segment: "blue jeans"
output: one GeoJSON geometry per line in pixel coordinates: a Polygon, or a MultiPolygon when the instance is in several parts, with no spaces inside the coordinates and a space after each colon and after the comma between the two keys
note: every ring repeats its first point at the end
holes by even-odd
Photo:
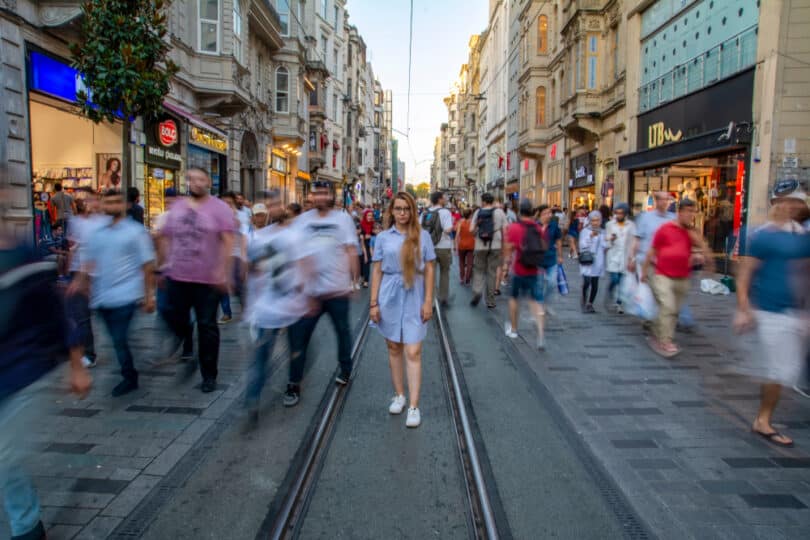
{"type": "Polygon", "coordinates": [[[538,279],[543,279],[543,293],[545,304],[548,305],[554,293],[557,289],[557,281],[558,265],[554,265],[546,268],[544,268],[544,274],[538,276],[538,279]]]}
{"type": "MultiPolygon", "coordinates": [[[[241,266],[242,262],[239,257],[232,257],[233,278],[233,287],[234,295],[243,303],[243,290],[241,276],[241,266]]],[[[221,298],[220,304],[224,315],[231,317],[233,317],[229,294],[224,294],[221,298]]]]}
{"type": "Polygon", "coordinates": [[[622,303],[621,297],[618,291],[614,297],[614,290],[619,289],[621,292],[621,282],[623,278],[624,272],[609,272],[610,282],[608,292],[608,300],[615,300],[615,304],[621,305],[622,303]]]}
{"type": "MultiPolygon", "coordinates": [[[[266,382],[267,374],[267,364],[272,358],[273,351],[280,329],[268,329],[258,328],[254,348],[254,359],[249,369],[246,393],[246,408],[252,408],[258,405],[261,393],[266,382]]],[[[287,336],[291,358],[300,355],[301,342],[300,334],[304,326],[299,323],[294,324],[287,328],[287,336]]]]}
{"type": "Polygon", "coordinates": [[[134,361],[132,353],[130,349],[128,340],[129,334],[129,328],[137,308],[135,303],[115,308],[99,308],[98,311],[104,322],[111,339],[119,363],[121,367],[121,373],[124,379],[133,382],[137,383],[138,379],[138,374],[134,366],[134,361]]]}
{"type": "Polygon", "coordinates": [[[80,293],[68,295],[65,300],[68,313],[70,331],[68,338],[68,346],[72,348],[75,347],[83,347],[85,356],[92,360],[96,358],[94,343],[94,338],[92,328],[92,316],[89,304],[89,299],[87,295],[80,293]]]}
{"type": "Polygon", "coordinates": [[[40,520],[40,503],[30,478],[20,465],[25,455],[25,449],[20,442],[20,434],[29,430],[32,422],[38,414],[35,398],[45,386],[43,378],[39,381],[15,393],[0,401],[0,491],[3,495],[4,507],[10,523],[12,536],[21,536],[34,530],[40,520]]]}
{"type": "Polygon", "coordinates": [[[349,297],[338,297],[320,300],[321,306],[320,312],[315,316],[302,319],[294,325],[297,344],[291,347],[293,352],[290,364],[290,374],[289,383],[294,384],[299,384],[303,378],[307,347],[313,332],[319,320],[324,313],[328,313],[338,338],[338,362],[342,372],[347,373],[352,370],[351,345],[352,336],[349,321],[349,297]]]}

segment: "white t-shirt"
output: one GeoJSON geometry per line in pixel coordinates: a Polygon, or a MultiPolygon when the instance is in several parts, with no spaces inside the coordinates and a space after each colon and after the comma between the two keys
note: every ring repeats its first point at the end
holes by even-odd
{"type": "Polygon", "coordinates": [[[336,296],[349,294],[352,290],[351,269],[349,258],[346,251],[347,247],[354,248],[358,241],[354,222],[349,213],[331,209],[325,216],[321,216],[315,208],[302,214],[295,221],[294,226],[300,234],[302,240],[296,250],[298,259],[310,257],[314,266],[315,281],[306,287],[312,296],[336,296]]]}
{"type": "MultiPolygon", "coordinates": [[[[437,208],[440,221],[440,225],[442,230],[442,235],[440,241],[434,247],[434,249],[452,249],[453,245],[449,233],[445,232],[448,229],[452,229],[453,223],[452,213],[447,209],[442,207],[431,207],[428,211],[435,211],[437,208]]],[[[424,220],[425,213],[422,216],[422,220],[424,220]]]]}
{"type": "Polygon", "coordinates": [[[92,214],[88,216],[76,216],[70,223],[68,230],[68,239],[76,244],[72,250],[72,255],[69,272],[80,272],[82,263],[80,255],[89,238],[93,235],[94,232],[102,228],[112,220],[109,216],[102,214],[92,214]]]}
{"type": "Polygon", "coordinates": [[[251,300],[248,305],[245,319],[253,326],[267,329],[288,327],[305,315],[307,310],[307,300],[304,290],[304,280],[296,259],[296,253],[302,241],[300,234],[293,225],[285,226],[272,225],[253,232],[250,236],[247,252],[252,268],[248,281],[248,296],[251,300]]]}

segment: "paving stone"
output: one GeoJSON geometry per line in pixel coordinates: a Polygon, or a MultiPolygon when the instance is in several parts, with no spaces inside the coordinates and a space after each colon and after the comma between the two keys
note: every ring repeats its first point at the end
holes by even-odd
{"type": "Polygon", "coordinates": [[[92,417],[102,411],[99,409],[92,409],[70,408],[64,408],[57,414],[61,416],[80,418],[88,418],[92,417]]]}
{"type": "Polygon", "coordinates": [[[153,476],[144,474],[139,476],[128,485],[101,513],[101,515],[123,518],[128,517],[138,505],[162,478],[161,476],[153,476]]]}
{"type": "Polygon", "coordinates": [[[657,448],[659,447],[652,439],[622,439],[618,440],[611,440],[612,445],[619,449],[634,449],[657,448]]]}
{"type": "Polygon", "coordinates": [[[698,483],[707,493],[714,494],[730,494],[753,493],[757,491],[749,482],[745,481],[721,480],[705,480],[698,483]]]}
{"type": "Polygon", "coordinates": [[[706,407],[709,404],[705,401],[701,400],[677,400],[670,402],[677,407],[682,408],[706,407]]]}
{"type": "Polygon", "coordinates": [[[659,458],[661,459],[629,459],[628,462],[630,466],[636,469],[677,469],[678,465],[671,459],[659,458]]]}
{"type": "Polygon", "coordinates": [[[188,426],[176,440],[178,442],[182,443],[193,444],[208,431],[215,422],[214,420],[202,418],[198,418],[188,426]]]}
{"type": "Polygon", "coordinates": [[[96,516],[75,538],[75,540],[102,540],[107,538],[123,519],[118,517],[96,516]]]}
{"type": "Polygon", "coordinates": [[[777,508],[804,509],[808,507],[794,496],[789,494],[740,494],[739,496],[744,500],[753,508],[777,508]]]}
{"type": "Polygon", "coordinates": [[[787,457],[783,458],[777,457],[771,460],[782,467],[787,468],[801,468],[805,469],[810,468],[810,458],[797,458],[787,457]]]}
{"type": "Polygon", "coordinates": [[[739,469],[744,468],[774,468],[778,466],[771,460],[763,458],[736,458],[730,457],[728,458],[722,458],[722,460],[731,467],[739,469]]]}
{"type": "Polygon", "coordinates": [[[166,475],[174,466],[188,451],[192,446],[186,443],[174,442],[159,455],[152,462],[143,472],[148,475],[166,475]]]}
{"type": "Polygon", "coordinates": [[[41,513],[41,518],[44,523],[49,524],[78,525],[84,526],[88,523],[98,514],[99,510],[97,509],[72,508],[68,507],[52,507],[42,506],[41,513]]]}
{"type": "Polygon", "coordinates": [[[624,415],[623,409],[617,408],[588,408],[583,411],[588,415],[593,416],[607,416],[624,415]]]}
{"type": "Polygon", "coordinates": [[[77,525],[68,525],[59,524],[49,527],[46,532],[48,540],[71,540],[81,531],[82,527],[77,525]]]}
{"type": "Polygon", "coordinates": [[[167,407],[164,413],[171,414],[177,414],[198,416],[201,415],[204,410],[203,408],[187,407],[167,407]]]}
{"type": "Polygon", "coordinates": [[[116,494],[125,488],[128,482],[121,480],[116,480],[89,478],[77,478],[72,488],[72,491],[77,492],[103,493],[110,494],[116,494]]]}
{"type": "Polygon", "coordinates": [[[622,410],[625,415],[638,416],[659,415],[663,414],[661,410],[657,408],[653,407],[648,407],[644,408],[623,408],[622,410]]]}
{"type": "Polygon", "coordinates": [[[51,443],[43,450],[46,452],[51,452],[71,454],[85,454],[92,450],[97,445],[84,443],[51,443]]]}

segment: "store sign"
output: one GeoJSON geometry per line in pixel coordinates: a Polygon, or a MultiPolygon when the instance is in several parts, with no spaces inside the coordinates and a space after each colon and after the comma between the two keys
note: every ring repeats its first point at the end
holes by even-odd
{"type": "Polygon", "coordinates": [[[550,158],[554,161],[557,157],[557,144],[553,143],[550,148],[550,158]]]}
{"type": "Polygon", "coordinates": [[[174,120],[168,119],[158,124],[158,135],[160,143],[164,146],[167,147],[173,146],[178,140],[178,128],[176,123],[174,120]]]}
{"type": "MultiPolygon", "coordinates": [[[[639,146],[638,150],[647,150],[682,141],[708,132],[725,128],[732,122],[739,124],[751,121],[754,83],[754,69],[750,69],[714,85],[661,106],[638,117],[637,139],[639,146]]],[[[718,146],[726,146],[734,141],[718,141],[718,146]]]]}
{"type": "Polygon", "coordinates": [[[228,149],[228,141],[223,137],[212,132],[196,126],[192,126],[189,133],[189,142],[198,146],[220,153],[226,153],[228,149]]]}
{"type": "Polygon", "coordinates": [[[145,123],[146,138],[145,155],[145,163],[174,170],[182,169],[182,160],[179,133],[179,120],[164,113],[154,121],[145,123]]]}
{"type": "Polygon", "coordinates": [[[41,92],[72,103],[76,103],[78,91],[85,90],[84,84],[78,71],[74,69],[70,65],[48,55],[31,50],[29,54],[29,63],[30,89],[41,92]]]}

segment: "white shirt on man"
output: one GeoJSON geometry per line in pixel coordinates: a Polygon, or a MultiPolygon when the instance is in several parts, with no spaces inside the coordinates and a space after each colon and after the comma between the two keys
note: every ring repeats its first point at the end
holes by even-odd
{"type": "Polygon", "coordinates": [[[355,248],[358,240],[353,219],[347,212],[332,210],[322,217],[315,208],[298,216],[293,225],[301,234],[301,244],[297,252],[298,259],[310,257],[314,265],[315,282],[307,285],[308,293],[313,296],[341,296],[352,293],[352,281],[350,261],[347,252],[347,247],[355,248]]]}

